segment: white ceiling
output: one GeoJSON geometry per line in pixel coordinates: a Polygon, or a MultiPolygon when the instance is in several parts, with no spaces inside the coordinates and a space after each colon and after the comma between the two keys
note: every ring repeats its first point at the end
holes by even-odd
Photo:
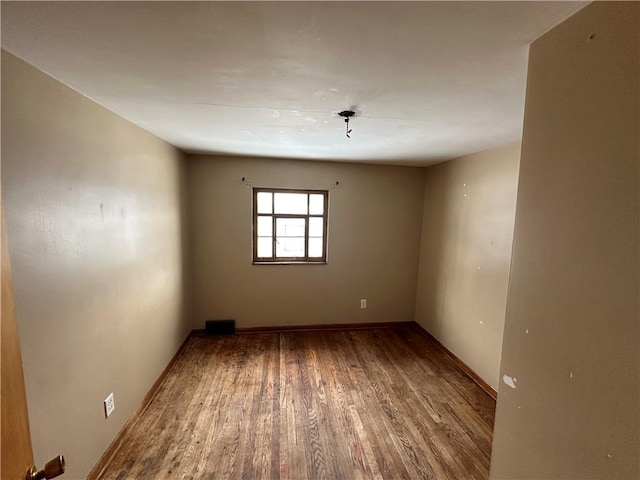
{"type": "Polygon", "coordinates": [[[1,2],[2,47],[111,110],[187,152],[291,158],[426,165],[514,141],[521,137],[529,42],[584,6],[587,2],[224,2],[1,2]],[[352,107],[359,115],[351,121],[351,139],[346,138],[344,121],[336,113],[352,107]]]}

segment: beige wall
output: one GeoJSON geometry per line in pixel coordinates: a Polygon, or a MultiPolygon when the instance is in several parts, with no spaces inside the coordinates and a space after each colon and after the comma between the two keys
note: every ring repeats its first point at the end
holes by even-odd
{"type": "Polygon", "coordinates": [[[639,316],[639,135],[639,47],[640,3],[595,2],[537,40],[531,47],[511,280],[509,288],[501,374],[516,378],[514,389],[501,382],[498,399],[491,472],[491,479],[640,479],[639,316]]]}
{"type": "Polygon", "coordinates": [[[492,387],[497,390],[513,234],[520,148],[518,142],[446,162],[426,169],[423,226],[415,319],[421,325],[464,362],[492,387]]]}
{"type": "Polygon", "coordinates": [[[422,220],[423,170],[418,168],[240,158],[200,157],[188,158],[188,182],[190,213],[195,328],[203,328],[205,319],[234,318],[238,327],[405,321],[413,321],[419,240],[422,220]],[[329,193],[328,265],[252,265],[251,248],[251,188],[241,182],[243,176],[255,186],[315,189],[328,189],[338,181],[340,185],[329,193]],[[361,298],[368,299],[368,309],[360,310],[361,298]]]}
{"type": "Polygon", "coordinates": [[[2,191],[7,222],[15,289],[17,317],[21,339],[34,452],[39,467],[59,452],[67,456],[67,479],[83,478],[141,402],[146,393],[181,344],[189,330],[183,311],[183,160],[177,150],[3,51],[2,56],[2,191]],[[103,400],[110,391],[115,393],[116,410],[108,420],[103,417],[103,400]]]}

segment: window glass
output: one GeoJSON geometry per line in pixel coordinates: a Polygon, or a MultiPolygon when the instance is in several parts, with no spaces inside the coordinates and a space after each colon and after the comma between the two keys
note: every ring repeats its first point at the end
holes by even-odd
{"type": "Polygon", "coordinates": [[[260,237],[266,236],[271,237],[273,234],[273,217],[269,216],[259,216],[257,220],[257,235],[260,237]]]}
{"type": "Polygon", "coordinates": [[[263,258],[268,258],[273,256],[273,241],[272,237],[257,237],[257,256],[263,258]]]}
{"type": "Polygon", "coordinates": [[[323,243],[323,238],[309,238],[309,257],[314,258],[322,257],[323,243]]]}
{"type": "Polygon", "coordinates": [[[264,213],[269,214],[273,213],[272,205],[272,201],[273,195],[271,192],[257,192],[257,213],[264,213]]]}
{"type": "Polygon", "coordinates": [[[276,235],[279,237],[305,237],[305,228],[306,220],[303,218],[276,218],[276,235]]]}
{"type": "Polygon", "coordinates": [[[323,217],[310,217],[309,220],[309,237],[323,237],[323,217]]]}
{"type": "Polygon", "coordinates": [[[305,256],[305,241],[304,237],[276,237],[276,256],[288,258],[303,257],[305,256]]]}
{"type": "Polygon", "coordinates": [[[324,194],[309,194],[309,214],[316,215],[322,215],[324,212],[324,194]]]}
{"type": "Polygon", "coordinates": [[[308,204],[308,194],[302,193],[275,193],[274,213],[279,214],[307,214],[308,204]]]}

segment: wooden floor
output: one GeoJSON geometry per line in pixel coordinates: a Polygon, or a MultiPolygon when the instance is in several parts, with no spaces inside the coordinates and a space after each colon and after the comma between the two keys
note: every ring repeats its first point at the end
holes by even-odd
{"type": "Polygon", "coordinates": [[[452,363],[438,348],[420,333],[416,325],[370,330],[270,333],[217,337],[193,336],[155,398],[101,475],[105,479],[381,479],[488,479],[495,402],[452,363]]]}

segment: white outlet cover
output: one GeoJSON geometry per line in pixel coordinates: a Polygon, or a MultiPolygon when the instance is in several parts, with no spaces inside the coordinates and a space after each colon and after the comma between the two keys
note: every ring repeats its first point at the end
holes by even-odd
{"type": "Polygon", "coordinates": [[[365,299],[361,299],[361,309],[366,309],[367,307],[367,300],[365,299]]]}
{"type": "Polygon", "coordinates": [[[104,406],[105,418],[108,418],[115,409],[115,403],[114,396],[113,392],[109,394],[109,395],[104,401],[104,406]]]}

